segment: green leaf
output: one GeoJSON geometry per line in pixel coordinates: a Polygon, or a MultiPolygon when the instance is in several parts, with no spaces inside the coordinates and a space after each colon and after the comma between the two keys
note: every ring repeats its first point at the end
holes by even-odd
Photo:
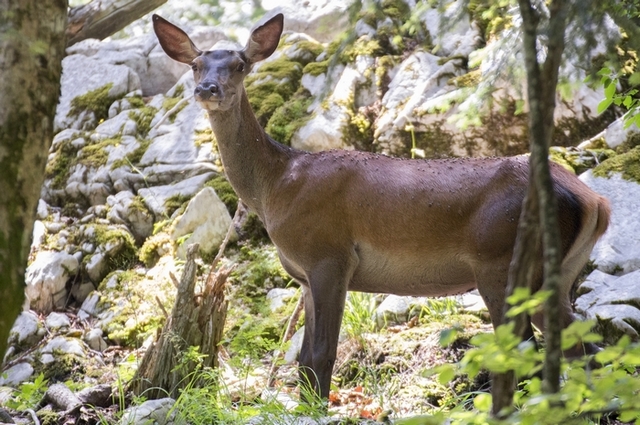
{"type": "Polygon", "coordinates": [[[608,98],[603,100],[598,104],[597,112],[599,114],[603,112],[612,104],[613,100],[613,99],[608,98]]]}
{"type": "Polygon", "coordinates": [[[440,337],[439,342],[442,347],[446,347],[448,346],[456,340],[459,333],[459,329],[455,328],[450,328],[444,330],[440,332],[440,337]]]}
{"type": "Polygon", "coordinates": [[[486,412],[490,411],[492,404],[492,398],[490,394],[486,393],[480,393],[475,397],[473,401],[475,408],[482,412],[486,412]]]}
{"type": "Polygon", "coordinates": [[[446,385],[447,384],[454,379],[456,373],[455,372],[454,366],[450,364],[444,364],[446,365],[442,365],[442,367],[438,368],[439,370],[438,382],[442,385],[446,385]]]}
{"type": "Polygon", "coordinates": [[[630,85],[635,86],[640,85],[640,72],[634,72],[629,78],[628,80],[630,85]]]}
{"type": "Polygon", "coordinates": [[[633,103],[633,99],[631,96],[627,95],[627,97],[626,95],[623,101],[623,105],[627,108],[630,108],[633,103]]]}
{"type": "Polygon", "coordinates": [[[606,85],[605,88],[605,95],[607,99],[613,98],[614,95],[616,91],[616,85],[614,81],[613,81],[609,83],[611,84],[606,85]]]}
{"type": "Polygon", "coordinates": [[[611,70],[607,67],[602,67],[597,73],[597,75],[602,76],[608,76],[611,74],[611,70]]]}

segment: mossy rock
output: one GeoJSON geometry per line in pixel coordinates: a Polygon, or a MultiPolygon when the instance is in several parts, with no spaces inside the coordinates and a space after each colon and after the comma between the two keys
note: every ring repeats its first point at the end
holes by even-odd
{"type": "Polygon", "coordinates": [[[640,146],[637,146],[625,153],[619,154],[608,159],[593,169],[594,176],[609,178],[615,172],[621,173],[621,174],[624,179],[640,183],[640,146]]]}
{"type": "Polygon", "coordinates": [[[122,98],[125,95],[116,96],[110,95],[110,91],[113,86],[113,83],[109,83],[103,86],[76,97],[71,102],[71,107],[69,115],[73,116],[77,116],[84,111],[88,111],[93,113],[98,123],[107,119],[110,106],[117,100],[122,98]]]}

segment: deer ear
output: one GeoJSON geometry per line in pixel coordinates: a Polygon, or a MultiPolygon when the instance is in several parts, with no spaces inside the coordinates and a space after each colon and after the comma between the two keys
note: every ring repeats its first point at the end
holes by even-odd
{"type": "Polygon", "coordinates": [[[283,29],[283,23],[284,19],[283,14],[279,13],[265,23],[253,30],[243,51],[244,55],[251,64],[268,58],[277,48],[283,29]]]}
{"type": "Polygon", "coordinates": [[[193,43],[187,34],[182,30],[173,24],[158,15],[153,14],[152,18],[154,30],[157,36],[161,46],[168,56],[179,62],[189,64],[198,56],[202,53],[193,43]]]}

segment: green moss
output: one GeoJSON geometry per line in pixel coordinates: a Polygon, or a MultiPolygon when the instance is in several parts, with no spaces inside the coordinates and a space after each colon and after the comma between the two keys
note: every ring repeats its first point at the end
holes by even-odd
{"type": "Polygon", "coordinates": [[[123,166],[135,166],[139,164],[143,156],[152,142],[148,139],[141,139],[143,140],[138,140],[139,146],[133,151],[125,156],[124,158],[114,161],[111,167],[112,170],[116,169],[123,166]]]}
{"type": "Polygon", "coordinates": [[[329,67],[330,61],[329,59],[323,61],[317,62],[311,62],[306,65],[303,70],[303,74],[308,74],[314,76],[318,76],[327,73],[329,67]]]}
{"type": "Polygon", "coordinates": [[[137,250],[134,239],[130,232],[123,228],[100,224],[93,224],[95,244],[108,247],[118,247],[107,253],[108,272],[119,269],[125,270],[134,266],[137,262],[137,250]]]}
{"type": "Polygon", "coordinates": [[[448,83],[457,87],[474,87],[478,85],[481,79],[481,70],[473,70],[463,75],[451,78],[448,83]]]}
{"type": "Polygon", "coordinates": [[[612,173],[617,172],[621,173],[622,177],[627,180],[638,182],[640,182],[640,146],[636,146],[636,147],[625,153],[617,155],[608,159],[593,169],[593,175],[601,177],[610,177],[612,173]]]}
{"type": "Polygon", "coordinates": [[[45,178],[51,180],[52,188],[57,189],[63,188],[70,174],[72,166],[76,164],[77,160],[77,155],[78,149],[71,144],[71,140],[68,140],[61,143],[58,147],[52,159],[47,162],[45,170],[45,178]]]}
{"type": "Polygon", "coordinates": [[[110,146],[117,146],[121,141],[121,135],[91,143],[83,147],[80,151],[77,159],[80,164],[93,168],[99,168],[107,163],[109,155],[107,148],[110,146]]]}
{"type": "Polygon", "coordinates": [[[147,136],[151,128],[151,123],[158,111],[157,108],[150,106],[146,105],[142,107],[131,111],[130,111],[128,115],[130,119],[136,123],[136,132],[138,136],[143,138],[147,136]]]}
{"type": "Polygon", "coordinates": [[[121,96],[113,96],[109,94],[110,91],[113,86],[113,82],[79,96],[71,100],[71,109],[69,114],[72,116],[77,116],[84,111],[89,111],[93,113],[98,123],[99,122],[104,121],[108,116],[108,112],[109,108],[114,101],[123,97],[121,96]]]}
{"type": "Polygon", "coordinates": [[[205,186],[213,188],[217,195],[220,199],[225,205],[231,216],[234,215],[237,208],[238,201],[238,197],[230,184],[224,175],[219,175],[205,183],[205,186]]]}
{"type": "Polygon", "coordinates": [[[192,197],[187,195],[178,194],[167,198],[164,203],[164,206],[166,210],[166,214],[170,217],[179,209],[185,207],[192,197]]]}
{"type": "Polygon", "coordinates": [[[292,137],[294,133],[308,122],[311,116],[307,111],[312,102],[312,98],[309,92],[305,89],[301,89],[285,103],[275,110],[268,122],[265,129],[267,133],[282,143],[289,145],[292,137]]]}
{"type": "Polygon", "coordinates": [[[195,132],[194,143],[196,147],[199,147],[206,143],[211,143],[215,144],[216,142],[215,136],[210,128],[207,128],[203,130],[196,130],[195,132]]]}
{"type": "Polygon", "coordinates": [[[152,268],[164,254],[171,252],[172,241],[170,237],[167,233],[162,232],[152,236],[145,241],[139,251],[138,256],[139,260],[148,268],[152,268]]]}

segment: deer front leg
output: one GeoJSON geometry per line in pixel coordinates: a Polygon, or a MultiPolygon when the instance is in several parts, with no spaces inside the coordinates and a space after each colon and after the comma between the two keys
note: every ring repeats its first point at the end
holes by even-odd
{"type": "Polygon", "coordinates": [[[310,358],[311,371],[306,372],[308,381],[315,382],[315,392],[323,399],[327,399],[329,395],[332,372],[336,357],[337,347],[341,322],[343,314],[348,285],[357,264],[355,253],[351,253],[348,258],[341,260],[330,259],[322,261],[311,270],[307,275],[311,296],[305,296],[305,315],[312,318],[310,322],[306,320],[306,325],[310,328],[305,330],[302,350],[300,355],[303,374],[310,358]]]}
{"type": "Polygon", "coordinates": [[[313,400],[313,393],[318,393],[318,385],[316,376],[313,370],[313,338],[315,323],[315,317],[313,299],[311,290],[305,283],[302,287],[302,294],[304,303],[305,319],[305,325],[302,345],[299,356],[300,392],[302,401],[309,402],[313,400]]]}

